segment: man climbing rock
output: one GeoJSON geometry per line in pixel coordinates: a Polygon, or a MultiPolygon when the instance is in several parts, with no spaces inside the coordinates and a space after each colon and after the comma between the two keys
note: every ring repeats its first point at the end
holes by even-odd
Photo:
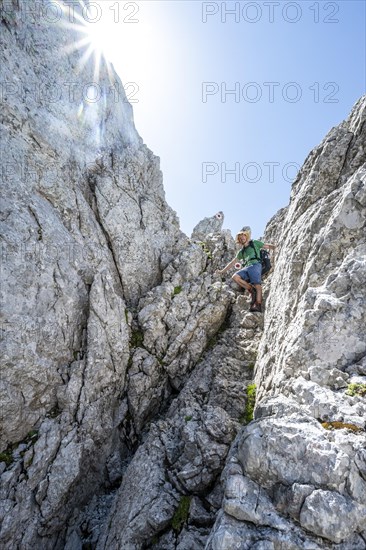
{"type": "Polygon", "coordinates": [[[262,298],[262,289],[261,285],[262,269],[260,250],[264,248],[271,250],[275,250],[276,246],[271,244],[256,240],[251,240],[251,229],[247,226],[242,229],[236,236],[235,241],[242,246],[234,259],[221,270],[216,271],[221,275],[230,269],[235,265],[236,267],[243,266],[231,278],[241,287],[249,291],[252,297],[250,309],[251,312],[261,312],[262,298]]]}

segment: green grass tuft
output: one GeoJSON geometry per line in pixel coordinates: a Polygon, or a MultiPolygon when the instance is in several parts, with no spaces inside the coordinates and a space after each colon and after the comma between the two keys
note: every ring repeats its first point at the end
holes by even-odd
{"type": "Polygon", "coordinates": [[[180,292],[181,294],[182,288],[182,286],[176,286],[175,288],[174,286],[173,296],[178,295],[180,292]]]}
{"type": "Polygon", "coordinates": [[[199,244],[206,255],[207,255],[208,259],[212,259],[212,253],[210,249],[208,247],[206,242],[201,241],[196,243],[199,244]]]}
{"type": "MultiPolygon", "coordinates": [[[[31,430],[27,435],[24,440],[16,443],[9,444],[6,450],[0,453],[0,462],[4,462],[8,468],[14,461],[13,456],[13,451],[17,448],[20,443],[24,443],[28,445],[30,442],[33,444],[37,441],[38,437],[38,430],[31,430]]],[[[19,456],[23,456],[25,454],[25,450],[24,452],[19,456]]]]}
{"type": "Polygon", "coordinates": [[[246,395],[247,397],[245,406],[245,410],[243,414],[239,419],[240,424],[247,424],[253,420],[254,415],[254,411],[256,396],[256,384],[252,384],[247,386],[246,391],[246,395]]]}
{"type": "Polygon", "coordinates": [[[140,330],[132,330],[131,338],[130,342],[131,346],[135,348],[139,347],[143,347],[143,342],[144,336],[142,331],[140,330]]]}
{"type": "Polygon", "coordinates": [[[366,396],[366,384],[362,383],[351,383],[353,384],[349,384],[347,389],[346,394],[352,396],[366,396]]]}
{"type": "Polygon", "coordinates": [[[0,462],[5,462],[5,463],[7,467],[11,465],[13,461],[12,449],[7,450],[5,451],[0,453],[0,462]]]}
{"type": "Polygon", "coordinates": [[[181,531],[184,524],[188,520],[190,504],[192,497],[188,496],[182,496],[177,509],[172,519],[171,525],[173,530],[177,532],[181,531]]]}

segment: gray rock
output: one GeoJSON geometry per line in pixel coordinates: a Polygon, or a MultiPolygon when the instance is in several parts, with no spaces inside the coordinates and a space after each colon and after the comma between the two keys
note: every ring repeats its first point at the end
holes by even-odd
{"type": "Polygon", "coordinates": [[[211,526],[213,522],[214,516],[208,512],[203,505],[201,500],[197,497],[193,497],[190,504],[189,515],[189,521],[193,524],[197,526],[211,526]]]}
{"type": "Polygon", "coordinates": [[[240,521],[220,511],[217,517],[216,524],[211,532],[206,544],[206,550],[229,550],[233,549],[246,550],[250,550],[254,547],[269,549],[277,548],[284,549],[296,550],[300,548],[308,550],[319,550],[325,548],[324,543],[324,539],[312,537],[304,534],[296,524],[293,525],[290,531],[277,530],[269,527],[255,525],[250,522],[240,521]]]}
{"type": "Polygon", "coordinates": [[[178,539],[177,550],[192,550],[193,548],[199,550],[205,548],[205,544],[210,530],[204,529],[199,530],[195,529],[190,529],[189,531],[183,530],[178,539]]]}
{"type": "Polygon", "coordinates": [[[46,4],[31,0],[10,0],[2,9],[0,56],[6,88],[2,106],[1,136],[4,161],[1,210],[3,331],[0,391],[1,406],[1,545],[4,550],[94,547],[100,549],[180,548],[315,550],[321,548],[352,550],[365,548],[366,467],[365,404],[363,396],[346,394],[347,384],[365,380],[366,189],[365,115],[366,97],[358,100],[348,119],[332,130],[308,156],[292,188],[290,204],[271,219],[263,239],[278,243],[276,266],[264,283],[265,316],[250,314],[246,297],[214,274],[234,256],[236,246],[229,231],[222,231],[223,214],[202,220],[194,229],[191,241],[181,233],[176,215],[166,203],[159,161],[143,143],[134,126],[132,111],[117,75],[102,66],[100,76],[101,101],[93,103],[82,92],[94,79],[94,63],[79,64],[82,52],[58,53],[79,39],[74,29],[23,15],[46,4]],[[245,390],[255,377],[257,388],[255,421],[243,427],[248,399],[245,390]],[[75,76],[75,101],[66,92],[56,102],[40,90],[53,85],[59,88],[75,76]]]}
{"type": "MultiPolygon", "coordinates": [[[[5,175],[2,179],[2,296],[5,337],[3,341],[0,390],[1,410],[1,452],[14,443],[21,449],[31,440],[30,449],[15,455],[27,473],[26,479],[13,462],[3,474],[7,500],[14,504],[6,507],[0,539],[3,548],[53,548],[57,539],[62,540],[68,518],[102,486],[120,479],[120,472],[106,474],[106,463],[119,464],[115,453],[128,454],[126,441],[120,445],[117,419],[126,396],[132,316],[130,312],[147,291],[160,283],[167,261],[187,240],[180,231],[176,215],[165,202],[159,161],[143,143],[134,126],[131,108],[116,73],[112,77],[115,93],[110,93],[111,84],[106,66],[101,67],[100,80],[101,102],[87,102],[81,91],[94,79],[94,64],[91,58],[78,73],[81,51],[58,56],[65,46],[78,40],[76,29],[48,23],[44,17],[25,16],[42,8],[41,3],[34,0],[7,2],[2,11],[1,36],[1,61],[3,82],[14,82],[13,93],[7,93],[2,106],[1,138],[5,175]],[[58,101],[49,101],[47,94],[37,93],[49,85],[63,93],[58,101]],[[75,100],[71,101],[65,83],[74,79],[75,100]]],[[[120,420],[122,434],[128,424],[125,413],[120,420]]]]}
{"type": "Polygon", "coordinates": [[[279,484],[275,486],[273,491],[274,495],[273,500],[277,510],[284,514],[290,515],[295,519],[299,519],[300,512],[306,497],[310,495],[314,490],[314,486],[296,483],[290,486],[279,484]]]}
{"type": "MultiPolygon", "coordinates": [[[[208,535],[207,526],[211,524],[222,497],[218,478],[222,470],[229,447],[240,425],[238,421],[245,407],[245,388],[252,376],[252,370],[247,367],[248,362],[252,361],[256,351],[253,346],[259,339],[261,331],[258,327],[258,337],[249,345],[244,345],[245,331],[236,325],[236,319],[241,315],[250,315],[247,304],[238,299],[233,306],[233,313],[214,345],[208,349],[191,371],[187,371],[185,384],[179,394],[172,402],[164,417],[150,427],[148,435],[129,464],[114,504],[105,523],[105,531],[98,543],[98,549],[108,548],[113,544],[120,549],[129,544],[142,545],[145,540],[157,540],[155,548],[169,548],[177,537],[169,534],[158,535],[164,530],[168,532],[176,514],[185,518],[181,526],[182,530],[177,539],[180,548],[202,547],[208,535]],[[150,514],[151,502],[157,503],[158,519],[152,520],[150,514]],[[202,506],[198,497],[207,494],[206,507],[202,506]],[[181,510],[181,506],[188,506],[185,514],[181,510]],[[133,515],[133,523],[127,519],[133,515]],[[149,466],[144,465],[149,460],[149,466]]],[[[183,287],[179,295],[189,302],[190,285],[183,287]]],[[[146,386],[135,385],[135,389],[143,396],[149,391],[146,386]]],[[[150,357],[144,350],[136,350],[135,357],[150,357]]],[[[202,314],[206,324],[205,307],[198,314],[198,325],[202,314]]],[[[230,304],[233,292],[224,289],[230,304]]],[[[162,369],[170,373],[164,359],[162,369]]],[[[197,320],[190,330],[194,332],[197,320]]],[[[210,309],[210,301],[206,301],[206,306],[210,309]]]]}
{"type": "MultiPolygon", "coordinates": [[[[103,103],[73,102],[64,93],[60,101],[50,102],[40,94],[31,92],[51,82],[59,88],[75,70],[79,54],[61,57],[56,67],[53,57],[64,45],[74,41],[75,31],[62,26],[48,25],[42,17],[38,26],[31,17],[24,17],[24,10],[39,10],[40,2],[22,0],[7,7],[1,31],[3,80],[11,82],[14,72],[30,89],[7,95],[3,106],[2,145],[7,154],[8,177],[3,179],[3,262],[4,324],[6,334],[0,393],[5,421],[2,448],[10,441],[21,441],[56,405],[56,387],[64,385],[59,372],[86,351],[85,331],[89,321],[91,341],[98,342],[100,354],[104,356],[103,328],[97,319],[87,319],[93,313],[90,306],[90,288],[103,271],[107,272],[103,281],[120,302],[121,317],[103,318],[110,324],[108,330],[114,340],[125,323],[125,303],[136,303],[141,295],[160,281],[162,268],[160,256],[174,250],[181,236],[175,213],[165,203],[159,161],[143,144],[133,125],[132,111],[117,75],[114,82],[121,92],[116,104],[112,94],[103,95],[103,103]],[[96,140],[87,119],[93,109],[94,124],[103,130],[96,140]],[[77,109],[84,108],[85,124],[78,124],[77,109]],[[19,371],[25,387],[19,388],[19,371]]],[[[94,65],[90,59],[77,79],[79,93],[93,78],[94,65]]],[[[100,90],[107,91],[110,86],[107,70],[101,67],[100,90]]],[[[105,307],[103,314],[109,316],[109,311],[105,307]]]]}
{"type": "Polygon", "coordinates": [[[226,513],[242,521],[248,521],[255,524],[266,525],[274,527],[280,530],[289,530],[289,525],[279,516],[270,500],[262,488],[247,477],[236,474],[229,477],[226,483],[225,494],[225,498],[223,504],[223,508],[226,513]]]}
{"type": "MultiPolygon", "coordinates": [[[[223,501],[222,510],[233,514],[241,521],[230,519],[227,513],[219,513],[206,548],[245,548],[261,542],[268,525],[267,516],[251,505],[261,488],[278,513],[287,516],[293,534],[284,533],[273,523],[271,532],[267,532],[264,547],[287,548],[365,548],[365,542],[361,535],[364,530],[366,497],[363,452],[366,444],[365,431],[365,400],[360,396],[348,396],[346,391],[351,379],[363,384],[365,348],[364,329],[366,313],[363,292],[366,279],[366,246],[364,225],[366,217],[366,136],[365,131],[366,97],[357,102],[348,119],[332,130],[319,146],[309,154],[293,186],[289,206],[278,213],[267,226],[264,240],[278,243],[276,267],[270,277],[270,291],[266,303],[264,332],[259,346],[255,372],[257,399],[254,421],[239,434],[233,456],[239,458],[248,487],[243,500],[233,498],[233,506],[223,501]]],[[[230,488],[230,476],[224,476],[225,491],[230,488]]]]}
{"type": "Polygon", "coordinates": [[[206,236],[211,233],[216,233],[220,232],[223,224],[224,218],[224,214],[221,210],[214,215],[208,218],[205,218],[198,223],[194,228],[191,237],[192,240],[199,241],[205,241],[206,236]]]}
{"type": "Polygon", "coordinates": [[[322,386],[329,386],[335,389],[348,388],[347,380],[349,379],[349,375],[337,369],[328,369],[324,367],[320,366],[309,367],[308,373],[309,373],[310,380],[322,386]]]}
{"type": "Polygon", "coordinates": [[[335,492],[325,491],[319,489],[313,492],[306,498],[300,514],[300,522],[303,527],[314,533],[337,543],[352,536],[354,532],[364,530],[366,526],[366,507],[354,504],[352,500],[335,492]]]}

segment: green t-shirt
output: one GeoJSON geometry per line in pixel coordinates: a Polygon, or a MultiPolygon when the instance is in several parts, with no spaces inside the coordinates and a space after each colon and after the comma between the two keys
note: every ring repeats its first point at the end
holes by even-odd
{"type": "Polygon", "coordinates": [[[237,255],[237,259],[242,262],[243,267],[247,267],[256,263],[260,262],[260,249],[264,246],[263,242],[256,240],[251,240],[254,246],[256,251],[256,253],[251,245],[246,246],[243,253],[243,248],[238,251],[237,255]],[[258,259],[255,256],[257,255],[258,259]]]}

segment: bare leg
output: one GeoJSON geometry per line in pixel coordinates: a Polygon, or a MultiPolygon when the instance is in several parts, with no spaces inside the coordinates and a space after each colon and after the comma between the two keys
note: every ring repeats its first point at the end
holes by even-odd
{"type": "Polygon", "coordinates": [[[263,303],[262,302],[262,289],[261,284],[257,284],[253,286],[255,287],[257,293],[257,297],[256,302],[259,304],[263,303]]]}
{"type": "Polygon", "coordinates": [[[232,277],[233,280],[241,287],[249,291],[252,287],[253,286],[249,283],[243,280],[239,275],[235,274],[232,277]]]}

